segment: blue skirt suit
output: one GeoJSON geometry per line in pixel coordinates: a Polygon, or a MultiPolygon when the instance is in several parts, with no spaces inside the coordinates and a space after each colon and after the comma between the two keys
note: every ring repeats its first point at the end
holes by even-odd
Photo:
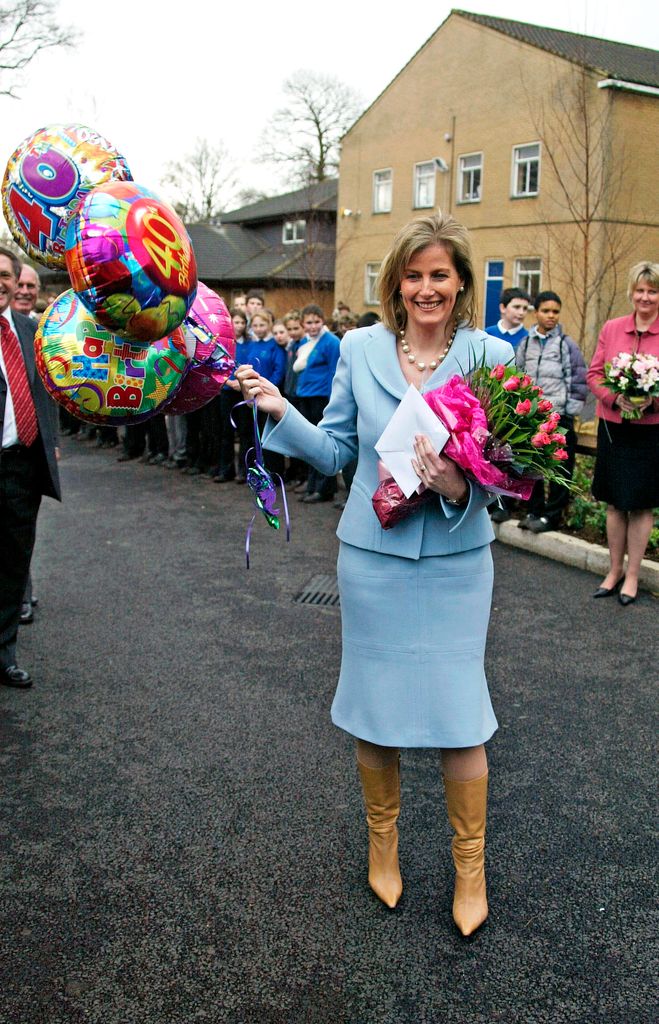
{"type": "MultiPolygon", "coordinates": [[[[340,678],[332,707],[332,721],[354,736],[384,746],[453,748],[477,745],[489,739],[497,727],[484,672],[484,655],[491,600],[493,574],[490,544],[494,537],[486,507],[493,496],[471,482],[467,506],[455,508],[438,495],[418,512],[390,530],[382,529],[370,501],[378,483],[378,456],[374,446],[408,388],[398,361],[395,336],[381,324],[348,332],[343,339],[330,399],[319,426],[310,425],[290,404],[280,422],[267,421],[263,443],[267,449],[306,460],[327,476],[336,474],[350,459],[358,458],[357,470],[337,532],[340,542],[338,565],[343,641],[340,678]]],[[[422,389],[431,390],[457,373],[463,375],[479,364],[509,363],[514,359],[511,344],[462,325],[446,357],[422,389]]]]}

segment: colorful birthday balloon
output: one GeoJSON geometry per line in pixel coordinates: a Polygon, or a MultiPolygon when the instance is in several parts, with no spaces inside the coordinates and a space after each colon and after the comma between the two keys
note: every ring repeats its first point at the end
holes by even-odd
{"type": "Polygon", "coordinates": [[[172,399],[166,403],[165,409],[168,414],[179,415],[191,412],[203,406],[217,396],[235,367],[235,335],[230,314],[222,298],[203,283],[199,281],[197,295],[184,322],[190,367],[182,384],[172,399]]]}
{"type": "Polygon", "coordinates": [[[65,236],[68,222],[84,196],[99,185],[116,180],[131,180],[132,176],[124,158],[107,139],[88,127],[65,124],[55,124],[40,129],[21,143],[9,159],[2,184],[2,198],[4,214],[14,240],[31,259],[51,268],[65,269],[65,236]]]}
{"type": "Polygon", "coordinates": [[[114,182],[96,189],[85,198],[69,222],[66,238],[66,262],[73,287],[83,304],[99,323],[115,334],[137,343],[149,344],[169,334],[182,323],[195,297],[197,286],[196,262],[189,237],[183,224],[171,207],[146,188],[129,182],[114,182]]]}
{"type": "Polygon", "coordinates": [[[111,333],[96,323],[71,289],[57,298],[45,312],[39,324],[35,339],[36,365],[46,388],[55,400],[75,416],[88,422],[110,426],[143,421],[158,412],[181,384],[188,366],[184,334],[181,329],[147,347],[135,346],[111,333]]]}

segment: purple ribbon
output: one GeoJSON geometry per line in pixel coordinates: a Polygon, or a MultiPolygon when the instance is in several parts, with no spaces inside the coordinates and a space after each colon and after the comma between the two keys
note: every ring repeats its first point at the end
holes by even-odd
{"type": "MultiPolygon", "coordinates": [[[[250,569],[250,544],[252,530],[258,511],[262,512],[269,525],[276,530],[280,529],[279,509],[275,504],[277,497],[277,486],[272,474],[265,468],[258,421],[256,401],[253,399],[235,404],[234,410],[242,406],[251,406],[253,414],[254,444],[247,452],[245,456],[246,481],[255,501],[256,509],[247,528],[245,545],[246,567],[250,569]]],[[[284,482],[280,474],[274,474],[280,485],[284,512],[287,542],[290,542],[290,520],[284,482]]],[[[237,429],[232,410],[230,417],[232,425],[237,429]]]]}

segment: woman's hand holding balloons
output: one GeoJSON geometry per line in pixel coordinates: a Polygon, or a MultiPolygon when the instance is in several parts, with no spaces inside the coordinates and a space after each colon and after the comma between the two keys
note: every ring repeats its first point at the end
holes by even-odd
{"type": "Polygon", "coordinates": [[[235,377],[239,382],[245,401],[256,399],[258,409],[268,414],[276,421],[281,420],[286,412],[287,402],[283,397],[277,387],[264,377],[259,375],[249,364],[243,364],[236,370],[235,377]]]}

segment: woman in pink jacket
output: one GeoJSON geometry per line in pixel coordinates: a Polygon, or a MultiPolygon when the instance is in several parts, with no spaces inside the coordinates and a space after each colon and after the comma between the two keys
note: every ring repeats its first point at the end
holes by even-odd
{"type": "Polygon", "coordinates": [[[653,524],[653,507],[659,506],[659,400],[648,397],[642,405],[641,419],[624,419],[620,413],[637,409],[626,396],[614,393],[603,385],[604,365],[621,352],[651,354],[659,357],[659,263],[641,262],[630,270],[628,293],[634,313],[608,321],[603,327],[587,377],[590,389],[598,399],[597,411],[599,422],[596,465],[592,490],[595,498],[607,502],[607,537],[610,556],[610,570],[593,597],[604,598],[617,593],[620,604],[627,607],[636,600],[640,566],[653,524]],[[627,557],[626,574],[624,568],[625,553],[627,557]]]}

